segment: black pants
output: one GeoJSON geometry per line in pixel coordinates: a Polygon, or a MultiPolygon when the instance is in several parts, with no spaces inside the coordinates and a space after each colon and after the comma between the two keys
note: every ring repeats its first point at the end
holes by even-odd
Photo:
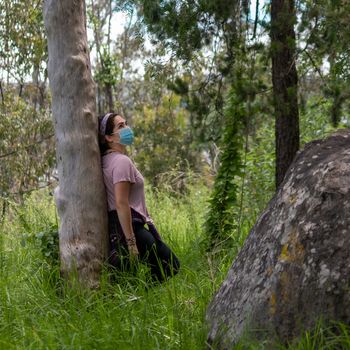
{"type": "MultiPolygon", "coordinates": [[[[151,234],[145,227],[143,223],[138,221],[133,221],[133,227],[140,260],[145,263],[150,267],[151,273],[154,280],[162,281],[176,274],[180,267],[180,263],[177,257],[165,243],[151,234]]],[[[109,261],[111,265],[118,269],[130,269],[129,255],[125,239],[116,211],[111,212],[109,212],[109,231],[111,252],[110,253],[109,261]]]]}

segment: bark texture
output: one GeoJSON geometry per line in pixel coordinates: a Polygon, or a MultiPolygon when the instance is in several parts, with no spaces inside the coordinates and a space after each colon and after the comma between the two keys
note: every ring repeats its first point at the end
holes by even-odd
{"type": "Polygon", "coordinates": [[[49,57],[48,70],[52,99],[52,108],[56,139],[56,149],[59,180],[59,186],[55,192],[56,203],[60,219],[59,239],[60,245],[61,270],[63,274],[69,275],[73,272],[77,272],[79,280],[89,287],[97,287],[99,283],[99,278],[102,265],[107,253],[108,244],[107,227],[107,214],[105,192],[103,182],[97,135],[98,122],[95,113],[95,86],[91,75],[90,62],[87,42],[85,12],[85,4],[83,0],[45,0],[44,5],[44,19],[47,32],[49,57]]]}
{"type": "Polygon", "coordinates": [[[245,332],[252,332],[257,338],[265,336],[276,337],[285,341],[290,340],[306,329],[311,329],[320,317],[326,320],[340,320],[346,323],[350,323],[350,137],[350,130],[341,130],[323,141],[315,141],[306,145],[305,149],[297,155],[278,191],[251,231],[222,285],[209,306],[207,313],[207,319],[210,325],[208,340],[217,349],[230,349],[242,336],[245,332]]]}
{"type": "Polygon", "coordinates": [[[271,0],[271,44],[273,94],[274,98],[276,122],[275,127],[276,151],[276,189],[280,185],[299,148],[299,117],[297,96],[298,80],[295,59],[296,61],[296,48],[294,26],[296,19],[294,0],[271,0]]]}

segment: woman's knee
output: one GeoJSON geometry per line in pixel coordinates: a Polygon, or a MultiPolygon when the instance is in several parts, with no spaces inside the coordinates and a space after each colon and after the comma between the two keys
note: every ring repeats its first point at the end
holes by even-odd
{"type": "Polygon", "coordinates": [[[134,232],[136,240],[137,247],[139,251],[141,259],[147,258],[147,257],[154,248],[156,243],[154,238],[143,226],[139,225],[134,227],[134,232]]]}
{"type": "Polygon", "coordinates": [[[135,225],[134,230],[136,241],[139,251],[141,259],[149,263],[152,267],[153,272],[157,272],[158,277],[163,274],[164,274],[166,278],[177,274],[180,268],[180,263],[178,258],[164,242],[157,239],[146,229],[141,225],[135,225]]]}
{"type": "Polygon", "coordinates": [[[176,255],[172,252],[172,251],[164,242],[160,241],[158,242],[157,243],[157,254],[161,263],[163,270],[165,271],[167,275],[176,275],[178,272],[180,268],[180,262],[176,255]]]}

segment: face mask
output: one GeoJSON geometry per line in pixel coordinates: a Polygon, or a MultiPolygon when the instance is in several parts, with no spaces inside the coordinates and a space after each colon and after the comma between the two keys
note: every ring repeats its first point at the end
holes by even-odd
{"type": "Polygon", "coordinates": [[[122,129],[119,131],[120,140],[119,143],[125,145],[130,145],[133,143],[134,139],[134,134],[132,130],[128,127],[126,127],[122,129]]]}

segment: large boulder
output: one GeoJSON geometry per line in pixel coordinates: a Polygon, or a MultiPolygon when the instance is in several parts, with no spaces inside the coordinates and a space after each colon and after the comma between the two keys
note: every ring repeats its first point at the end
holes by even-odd
{"type": "Polygon", "coordinates": [[[230,270],[226,279],[208,307],[207,318],[210,327],[208,342],[215,345],[214,349],[230,349],[247,331],[257,337],[276,337],[285,341],[290,340],[306,329],[311,329],[320,318],[324,320],[338,320],[350,323],[350,144],[350,130],[341,130],[322,141],[315,141],[306,145],[303,151],[298,153],[278,191],[251,231],[230,270]]]}

